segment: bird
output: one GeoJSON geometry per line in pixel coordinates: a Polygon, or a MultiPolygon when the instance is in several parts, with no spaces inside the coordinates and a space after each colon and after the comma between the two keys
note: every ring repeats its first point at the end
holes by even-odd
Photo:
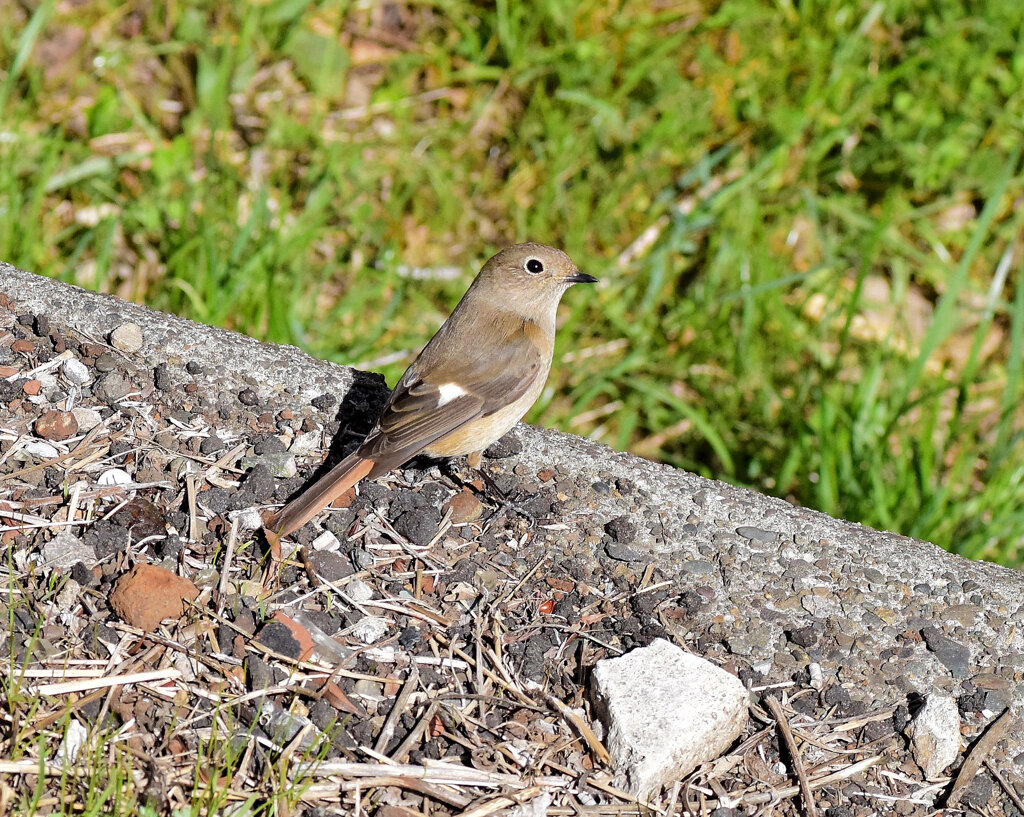
{"type": "Polygon", "coordinates": [[[479,469],[482,451],[509,431],[529,410],[543,390],[552,364],[557,307],[564,293],[575,283],[597,283],[596,277],[580,271],[564,251],[538,243],[522,243],[503,248],[485,263],[457,306],[398,381],[376,421],[357,449],[275,514],[263,526],[273,552],[280,553],[280,539],[288,536],[360,481],[380,477],[422,453],[437,458],[466,456],[469,467],[479,469]]]}

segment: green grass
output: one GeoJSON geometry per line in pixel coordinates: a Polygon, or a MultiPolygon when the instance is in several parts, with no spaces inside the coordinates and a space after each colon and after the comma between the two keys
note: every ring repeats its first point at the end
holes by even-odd
{"type": "Polygon", "coordinates": [[[352,364],[407,353],[383,367],[391,382],[447,313],[484,257],[504,243],[527,238],[561,245],[604,283],[566,296],[555,373],[530,418],[854,520],[930,539],[954,551],[1018,566],[1024,562],[1022,423],[1024,328],[1020,143],[1024,140],[1024,8],[1017,0],[872,2],[860,0],[621,3],[470,4],[451,0],[400,6],[282,1],[228,6],[195,2],[40,4],[35,11],[0,0],[0,257],[19,266],[352,364]],[[403,276],[404,268],[461,268],[454,280],[403,276]],[[653,243],[620,264],[620,254],[649,229],[653,243]]]}

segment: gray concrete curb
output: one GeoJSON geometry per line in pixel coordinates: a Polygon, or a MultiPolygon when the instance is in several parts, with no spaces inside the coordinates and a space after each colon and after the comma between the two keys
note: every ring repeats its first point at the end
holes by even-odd
{"type": "MultiPolygon", "coordinates": [[[[568,500],[564,529],[548,534],[553,558],[581,560],[583,573],[613,574],[625,566],[653,564],[667,576],[676,594],[693,594],[693,620],[673,637],[695,650],[710,643],[720,659],[737,667],[765,668],[765,678],[784,678],[813,662],[852,694],[880,703],[901,703],[911,693],[941,689],[957,695],[980,690],[1019,712],[1024,702],[1024,575],[1016,571],[951,555],[928,543],[870,529],[626,454],[567,434],[520,426],[516,432],[524,448],[507,463],[533,469],[553,468],[588,488],[568,500]],[[793,640],[792,634],[808,628],[809,638],[793,640]]],[[[175,372],[189,360],[199,361],[220,390],[250,386],[267,402],[299,404],[327,391],[342,395],[361,377],[371,401],[384,394],[380,379],[314,359],[292,347],[270,345],[46,279],[0,263],[0,291],[17,302],[18,313],[45,314],[87,336],[104,341],[113,327],[130,320],[143,328],[144,344],[135,362],[150,369],[164,362],[175,372]]]]}

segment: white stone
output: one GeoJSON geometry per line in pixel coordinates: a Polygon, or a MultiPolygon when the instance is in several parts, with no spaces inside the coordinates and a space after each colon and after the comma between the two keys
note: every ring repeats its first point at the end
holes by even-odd
{"type": "Polygon", "coordinates": [[[264,463],[272,475],[280,479],[288,479],[296,475],[297,471],[296,461],[294,456],[287,452],[276,452],[264,454],[260,456],[257,461],[264,463]]]}
{"type": "Polygon", "coordinates": [[[132,477],[124,470],[119,468],[112,468],[103,472],[98,479],[98,484],[106,486],[123,485],[132,484],[132,477]]]}
{"type": "Polygon", "coordinates": [[[86,743],[88,736],[88,731],[84,725],[75,718],[70,718],[65,734],[57,751],[58,762],[65,764],[71,764],[76,760],[81,749],[86,743]]]}
{"type": "Polygon", "coordinates": [[[593,672],[593,690],[597,712],[605,727],[606,746],[612,756],[615,773],[615,785],[640,798],[651,799],[661,788],[682,777],[698,765],[719,756],[742,732],[747,719],[748,693],[739,679],[702,658],[692,655],[663,639],[657,639],[648,647],[635,650],[621,657],[598,662],[593,672]]]}
{"type": "Polygon", "coordinates": [[[99,412],[93,409],[84,407],[75,407],[71,412],[77,422],[80,431],[88,431],[96,427],[102,422],[102,418],[99,412]]]}
{"type": "Polygon", "coordinates": [[[390,624],[389,620],[378,616],[366,616],[361,619],[352,627],[351,632],[352,636],[365,644],[372,644],[382,639],[386,634],[389,628],[390,624]]]}
{"type": "Polygon", "coordinates": [[[74,358],[70,358],[63,363],[62,370],[65,378],[71,383],[78,385],[83,385],[89,382],[92,378],[88,367],[78,359],[74,358]]]}
{"type": "Polygon", "coordinates": [[[22,451],[34,457],[42,459],[49,459],[58,456],[59,452],[56,448],[48,443],[40,441],[31,441],[23,446],[22,451]]]}
{"type": "Polygon", "coordinates": [[[815,662],[810,662],[808,666],[809,682],[811,687],[817,690],[821,690],[824,685],[824,678],[823,671],[819,663],[815,662]]]}
{"type": "Polygon", "coordinates": [[[326,531],[317,537],[311,542],[312,549],[319,551],[337,552],[340,548],[340,542],[335,534],[329,531],[326,531]]]}
{"type": "Polygon", "coordinates": [[[906,732],[911,741],[911,748],[916,762],[922,769],[927,780],[932,781],[942,778],[943,772],[958,756],[961,746],[960,718],[956,701],[950,696],[934,693],[927,696],[925,704],[907,728],[906,732]]]}
{"type": "Polygon", "coordinates": [[[322,436],[320,432],[315,431],[298,434],[292,441],[287,451],[296,456],[304,456],[320,449],[322,436]]]}
{"type": "Polygon", "coordinates": [[[67,530],[63,530],[42,546],[41,555],[44,569],[69,569],[79,562],[84,562],[87,566],[92,567],[96,560],[96,554],[93,547],[84,543],[81,539],[67,530]]]}
{"type": "Polygon", "coordinates": [[[239,531],[249,531],[256,530],[262,527],[263,521],[258,508],[252,507],[228,512],[228,521],[234,522],[237,518],[239,531]]]}
{"type": "Polygon", "coordinates": [[[374,588],[369,584],[359,579],[353,579],[346,584],[344,588],[346,594],[353,602],[360,603],[373,599],[374,595],[374,588]]]}
{"type": "Polygon", "coordinates": [[[133,353],[138,351],[142,347],[143,337],[141,328],[136,324],[128,322],[120,325],[111,332],[109,337],[111,345],[118,350],[128,353],[133,353]]]}
{"type": "MultiPolygon", "coordinates": [[[[80,598],[82,594],[82,586],[77,582],[72,579],[68,578],[64,583],[61,589],[54,598],[54,605],[58,613],[63,615],[70,614],[79,603],[80,598]]],[[[90,553],[91,559],[95,560],[95,553],[90,553]]]]}

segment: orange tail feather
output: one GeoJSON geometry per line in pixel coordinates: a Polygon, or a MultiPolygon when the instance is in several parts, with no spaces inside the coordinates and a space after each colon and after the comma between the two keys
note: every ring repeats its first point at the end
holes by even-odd
{"type": "Polygon", "coordinates": [[[292,533],[312,518],[322,509],[334,501],[369,474],[376,464],[373,460],[360,457],[354,453],[343,460],[309,488],[282,508],[265,527],[268,539],[275,550],[279,547],[280,539],[292,533]]]}

